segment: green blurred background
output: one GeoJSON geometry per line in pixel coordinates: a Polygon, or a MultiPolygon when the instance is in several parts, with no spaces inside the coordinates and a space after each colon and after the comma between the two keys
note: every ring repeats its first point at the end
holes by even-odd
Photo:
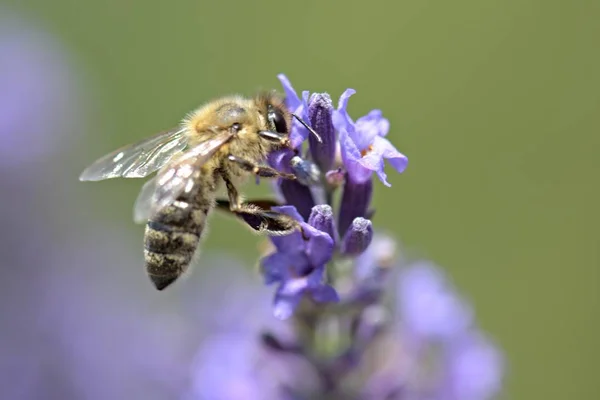
{"type": "MultiPolygon", "coordinates": [[[[392,188],[376,186],[376,225],[397,234],[412,255],[428,257],[446,268],[462,292],[474,302],[481,326],[507,351],[506,399],[591,399],[600,396],[597,364],[600,360],[599,243],[598,140],[600,3],[592,0],[560,1],[509,0],[501,1],[329,1],[233,1],[213,2],[194,0],[163,2],[107,0],[100,2],[64,0],[29,0],[12,3],[14,9],[36,20],[62,42],[84,74],[82,92],[90,106],[88,124],[82,126],[76,150],[68,159],[68,173],[61,178],[75,180],[87,163],[114,148],[174,125],[187,112],[212,97],[238,92],[248,95],[261,88],[280,88],[275,74],[285,72],[298,90],[327,91],[335,98],[348,86],[358,91],[349,104],[354,118],[380,107],[392,123],[391,140],[411,160],[405,175],[389,174],[392,188]]],[[[88,209],[91,216],[128,221],[140,182],[114,181],[84,186],[79,195],[95,199],[88,209]]],[[[210,251],[227,250],[254,262],[257,240],[234,221],[215,215],[205,247],[210,251]]],[[[131,243],[138,243],[143,228],[130,224],[131,243]]],[[[250,193],[266,189],[249,188],[250,193]]]]}

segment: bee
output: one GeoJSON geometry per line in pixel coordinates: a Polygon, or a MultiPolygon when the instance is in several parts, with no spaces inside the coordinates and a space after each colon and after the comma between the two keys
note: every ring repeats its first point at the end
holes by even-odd
{"type": "Polygon", "coordinates": [[[319,135],[297,116],[287,109],[283,100],[273,91],[250,98],[229,96],[208,103],[189,114],[178,127],[117,150],[99,159],[84,170],[80,177],[80,181],[97,181],[119,177],[128,178],[145,178],[156,171],[156,175],[144,184],[134,204],[134,220],[139,223],[145,222],[144,253],[146,270],[156,289],[163,290],[186,272],[198,247],[209,214],[216,206],[239,217],[258,232],[275,235],[288,234],[299,228],[299,224],[289,216],[269,209],[274,203],[269,201],[243,202],[237,187],[253,174],[258,178],[280,178],[298,180],[296,175],[281,172],[264,164],[269,153],[278,149],[291,148],[289,136],[294,117],[321,141],[319,135]],[[217,200],[217,191],[224,184],[229,200],[217,200]]]}

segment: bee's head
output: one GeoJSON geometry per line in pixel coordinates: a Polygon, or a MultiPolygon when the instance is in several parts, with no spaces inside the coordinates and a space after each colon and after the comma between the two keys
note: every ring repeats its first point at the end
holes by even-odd
{"type": "Polygon", "coordinates": [[[267,106],[267,120],[270,126],[269,127],[272,131],[285,134],[289,133],[288,121],[286,121],[285,112],[283,109],[274,104],[269,103],[267,106]]]}
{"type": "Polygon", "coordinates": [[[273,132],[288,135],[291,128],[291,115],[287,108],[283,99],[275,92],[268,92],[259,94],[258,102],[261,106],[262,111],[266,121],[267,129],[273,132]]]}
{"type": "Polygon", "coordinates": [[[263,100],[266,110],[267,127],[270,131],[278,133],[289,137],[292,125],[292,117],[296,118],[300,124],[304,126],[313,136],[315,136],[318,142],[322,144],[322,140],[318,133],[302,119],[287,108],[283,99],[274,93],[264,95],[263,100]]]}

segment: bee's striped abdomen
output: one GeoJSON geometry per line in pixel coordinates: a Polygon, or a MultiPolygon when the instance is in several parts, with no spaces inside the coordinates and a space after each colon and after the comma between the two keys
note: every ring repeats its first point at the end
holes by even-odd
{"type": "Polygon", "coordinates": [[[178,201],[166,207],[149,221],[146,226],[144,242],[145,246],[144,253],[147,272],[155,286],[158,290],[162,290],[171,284],[186,271],[199,244],[200,239],[211,205],[207,202],[203,204],[195,204],[184,201],[178,201]]]}

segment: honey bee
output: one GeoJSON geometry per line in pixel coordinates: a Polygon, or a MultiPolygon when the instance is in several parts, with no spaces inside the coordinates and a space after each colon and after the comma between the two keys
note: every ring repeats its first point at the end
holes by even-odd
{"type": "Polygon", "coordinates": [[[146,223],[144,238],[144,253],[146,270],[157,290],[164,290],[187,270],[196,251],[209,214],[213,208],[226,209],[242,219],[258,232],[277,235],[290,233],[299,227],[296,221],[284,214],[269,210],[274,203],[268,201],[244,202],[236,187],[251,175],[267,178],[280,177],[286,179],[299,180],[296,175],[281,172],[264,164],[268,154],[274,150],[291,147],[289,137],[293,118],[297,119],[320,141],[318,134],[296,115],[287,109],[282,98],[272,91],[249,98],[235,96],[225,97],[208,103],[188,115],[178,127],[117,150],[99,159],[84,170],[80,177],[80,181],[96,181],[119,177],[128,178],[144,178],[157,171],[157,175],[144,184],[134,206],[134,221],[146,223]],[[216,193],[224,183],[229,200],[217,200],[216,193]]]}

